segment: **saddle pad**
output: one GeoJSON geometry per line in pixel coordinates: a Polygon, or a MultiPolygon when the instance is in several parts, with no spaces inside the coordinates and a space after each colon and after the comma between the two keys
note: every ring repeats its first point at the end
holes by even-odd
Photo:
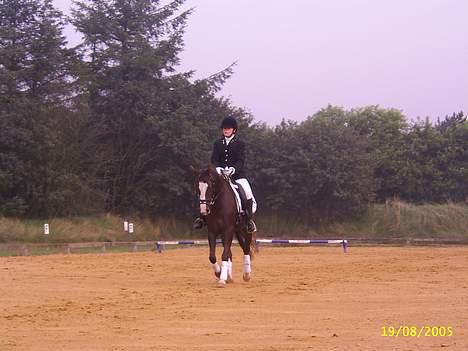
{"type": "Polygon", "coordinates": [[[232,188],[235,195],[236,202],[238,213],[243,213],[242,204],[241,206],[241,201],[238,188],[238,187],[239,186],[231,181],[229,183],[231,187],[232,188]]]}

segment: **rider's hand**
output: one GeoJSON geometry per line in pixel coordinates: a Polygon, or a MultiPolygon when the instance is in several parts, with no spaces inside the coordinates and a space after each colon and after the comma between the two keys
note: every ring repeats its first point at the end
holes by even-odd
{"type": "Polygon", "coordinates": [[[225,170],[221,167],[216,167],[216,170],[219,175],[223,175],[222,174],[224,171],[225,170]]]}

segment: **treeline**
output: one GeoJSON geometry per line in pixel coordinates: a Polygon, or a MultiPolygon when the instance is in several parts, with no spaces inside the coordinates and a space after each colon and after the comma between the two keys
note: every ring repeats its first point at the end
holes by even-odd
{"type": "Polygon", "coordinates": [[[373,106],[346,111],[338,107],[329,106],[300,123],[285,121],[273,128],[254,122],[252,115],[215,95],[232,73],[232,67],[204,79],[193,80],[193,72],[177,72],[185,25],[192,10],[183,10],[184,0],[166,2],[143,0],[134,2],[115,0],[77,1],[69,19],[55,9],[50,0],[4,0],[0,5],[0,214],[7,216],[48,216],[87,215],[105,212],[152,217],[162,215],[188,215],[194,213],[193,175],[189,166],[203,167],[208,164],[212,143],[219,133],[218,126],[223,117],[233,114],[240,122],[240,135],[248,145],[248,173],[262,212],[283,211],[307,217],[314,220],[358,215],[369,203],[396,197],[413,202],[465,201],[468,195],[468,122],[463,113],[456,113],[433,125],[427,121],[409,123],[400,111],[373,106]],[[72,49],[68,47],[62,30],[68,20],[82,35],[82,42],[72,49]]]}
{"type": "Polygon", "coordinates": [[[401,111],[370,106],[346,111],[339,107],[328,106],[301,123],[283,121],[280,125],[272,129],[262,126],[253,126],[249,131],[249,142],[253,145],[250,165],[256,191],[266,208],[290,211],[314,222],[342,217],[356,216],[371,202],[384,202],[395,198],[414,203],[432,202],[437,203],[466,201],[468,197],[468,121],[462,112],[456,113],[433,125],[428,120],[408,123],[401,111]]]}

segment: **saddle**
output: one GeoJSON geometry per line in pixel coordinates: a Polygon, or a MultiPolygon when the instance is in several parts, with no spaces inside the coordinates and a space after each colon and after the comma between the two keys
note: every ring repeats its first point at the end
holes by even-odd
{"type": "Polygon", "coordinates": [[[242,187],[242,186],[233,182],[229,179],[229,183],[234,192],[237,206],[238,214],[240,215],[244,214],[244,210],[246,207],[246,202],[247,200],[245,192],[242,187]]]}
{"type": "Polygon", "coordinates": [[[245,225],[246,230],[251,232],[251,233],[256,231],[256,227],[251,217],[253,215],[248,213],[252,211],[252,204],[248,202],[253,200],[248,200],[245,192],[241,185],[233,182],[229,177],[228,180],[229,184],[234,192],[237,207],[238,217],[238,224],[245,225]],[[252,229],[248,229],[252,226],[252,229]]]}

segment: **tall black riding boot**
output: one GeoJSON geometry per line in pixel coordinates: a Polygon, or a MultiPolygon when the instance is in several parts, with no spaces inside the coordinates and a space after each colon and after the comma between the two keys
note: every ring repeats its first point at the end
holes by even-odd
{"type": "Polygon", "coordinates": [[[252,208],[253,204],[253,200],[251,199],[247,199],[246,202],[246,214],[248,223],[247,226],[247,231],[250,233],[256,232],[257,230],[255,222],[253,220],[253,212],[252,208]]]}

